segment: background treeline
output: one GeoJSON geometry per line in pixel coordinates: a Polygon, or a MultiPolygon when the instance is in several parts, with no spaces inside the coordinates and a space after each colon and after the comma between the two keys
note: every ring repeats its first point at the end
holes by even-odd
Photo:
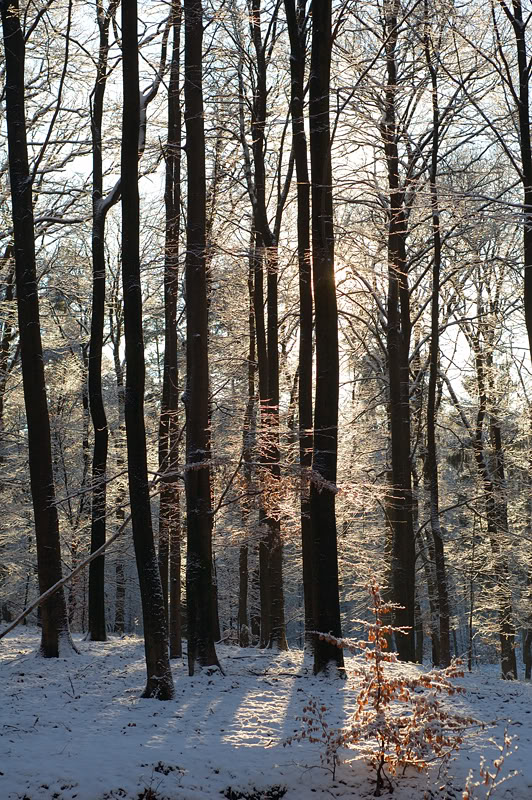
{"type": "MultiPolygon", "coordinates": [[[[394,641],[402,659],[447,664],[452,655],[497,662],[505,678],[519,675],[521,655],[530,678],[532,633],[532,396],[528,334],[532,333],[532,158],[529,111],[529,2],[479,4],[426,0],[296,0],[254,0],[142,2],[112,0],[2,3],[0,130],[12,136],[0,155],[0,577],[2,619],[8,624],[41,593],[118,533],[108,550],[64,585],[66,626],[102,641],[108,633],[148,632],[148,693],[158,694],[153,679],[164,655],[168,619],[171,657],[181,656],[181,636],[188,636],[189,666],[217,663],[214,642],[314,647],[316,672],[342,656],[313,641],[312,630],[348,634],[365,611],[365,583],[374,572],[401,606],[395,622],[410,629],[394,641]],[[42,396],[22,332],[35,330],[35,319],[24,318],[27,266],[33,260],[38,295],[52,475],[60,545],[56,572],[42,577],[49,550],[38,559],[36,476],[45,459],[31,444],[30,406],[42,396]],[[15,152],[23,122],[27,136],[27,172],[15,152]]],[[[24,619],[34,624],[47,603],[24,619]]]]}

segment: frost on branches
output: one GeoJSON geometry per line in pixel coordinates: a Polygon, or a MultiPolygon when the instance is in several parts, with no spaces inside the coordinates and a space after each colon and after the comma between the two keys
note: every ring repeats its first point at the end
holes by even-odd
{"type": "Polygon", "coordinates": [[[401,674],[400,670],[389,666],[398,662],[396,654],[388,651],[387,636],[393,633],[405,633],[404,629],[385,624],[384,619],[396,607],[383,601],[379,585],[374,581],[367,586],[372,599],[373,622],[356,621],[368,630],[368,640],[339,639],[328,634],[318,634],[324,639],[355,654],[363,653],[363,659],[352,671],[357,678],[357,706],[346,727],[338,729],[329,728],[325,718],[327,708],[312,699],[307,703],[300,718],[303,723],[303,730],[286,741],[286,745],[304,739],[323,745],[322,761],[332,769],[334,778],[336,766],[340,761],[339,750],[343,747],[356,749],[360,755],[376,772],[375,796],[379,796],[386,782],[392,791],[389,774],[395,775],[399,769],[411,766],[421,773],[434,761],[445,762],[460,747],[465,729],[472,724],[480,724],[474,719],[450,712],[439,697],[466,691],[450,681],[463,675],[458,661],[454,661],[448,668],[411,675],[401,674]]]}
{"type": "Polygon", "coordinates": [[[510,737],[506,729],[504,735],[504,740],[502,745],[498,744],[494,739],[489,739],[490,743],[494,745],[499,752],[499,754],[493,761],[492,765],[488,765],[486,759],[482,756],[479,771],[480,778],[475,781],[472,769],[469,772],[464,790],[462,794],[462,800],[475,800],[479,795],[477,790],[482,789],[482,796],[483,800],[489,800],[500,785],[519,773],[515,770],[504,776],[502,774],[502,768],[506,758],[512,754],[517,748],[517,744],[512,750],[512,744],[514,737],[510,737]]]}

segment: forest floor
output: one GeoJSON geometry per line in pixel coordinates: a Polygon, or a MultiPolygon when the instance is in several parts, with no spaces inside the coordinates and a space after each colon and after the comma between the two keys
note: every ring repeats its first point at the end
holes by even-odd
{"type": "MultiPolygon", "coordinates": [[[[230,800],[308,800],[312,798],[370,798],[375,791],[374,772],[351,750],[341,750],[342,763],[334,776],[320,763],[320,746],[306,741],[284,747],[285,740],[301,728],[300,717],[307,698],[315,698],[328,709],[325,715],[330,726],[341,726],[355,706],[355,682],[314,678],[300,650],[284,653],[224,646],[217,648],[226,676],[205,670],[189,679],[184,660],[172,661],[177,696],[170,702],[140,699],[145,677],[143,642],[136,637],[112,638],[106,643],[84,643],[76,636],[81,655],[65,659],[43,659],[35,655],[39,642],[38,630],[19,628],[0,642],[0,799],[7,800],[209,800],[226,797],[230,800]]],[[[498,679],[496,667],[486,667],[457,681],[467,692],[447,699],[451,709],[490,723],[485,729],[473,728],[466,736],[460,752],[443,770],[436,764],[427,775],[409,774],[394,777],[394,800],[460,799],[470,768],[478,780],[481,755],[491,764],[499,753],[493,741],[502,745],[505,728],[514,737],[513,750],[501,768],[503,776],[517,770],[492,796],[509,800],[532,800],[532,684],[519,681],[505,682],[498,679]]],[[[475,789],[475,798],[485,798],[484,789],[475,789]]],[[[415,671],[421,668],[401,665],[401,669],[415,671]]]]}

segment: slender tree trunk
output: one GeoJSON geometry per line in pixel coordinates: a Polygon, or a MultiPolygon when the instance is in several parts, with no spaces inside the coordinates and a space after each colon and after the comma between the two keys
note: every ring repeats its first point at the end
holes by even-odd
{"type": "MultiPolygon", "coordinates": [[[[7,123],[9,168],[13,225],[17,301],[23,385],[28,435],[30,481],[34,513],[39,584],[41,594],[61,579],[61,551],[52,462],[49,413],[47,401],[41,336],[36,266],[34,221],[32,201],[32,183],[29,172],[25,112],[25,50],[24,37],[20,25],[20,12],[18,0],[1,0],[0,4],[3,32],[6,76],[5,95],[7,123]]],[[[65,594],[63,587],[41,605],[42,634],[40,651],[44,657],[57,657],[75,651],[70,636],[65,594]]]]}
{"type": "Polygon", "coordinates": [[[8,378],[10,370],[10,354],[11,344],[17,333],[14,318],[10,308],[14,298],[15,278],[15,269],[13,248],[10,243],[5,249],[4,258],[8,266],[8,272],[5,281],[5,293],[3,299],[7,309],[7,316],[2,326],[0,342],[0,466],[4,460],[4,434],[5,430],[4,403],[8,378]]]}
{"type": "Polygon", "coordinates": [[[170,630],[170,654],[172,658],[181,657],[180,536],[180,504],[178,478],[179,442],[179,423],[177,313],[179,270],[179,249],[181,202],[181,120],[180,97],[180,62],[181,0],[173,0],[171,12],[172,18],[173,41],[168,94],[168,135],[165,153],[166,172],[165,183],[166,232],[164,285],[165,297],[165,341],[163,383],[159,436],[159,470],[161,474],[161,485],[159,527],[159,565],[170,630]],[[168,610],[168,591],[170,583],[171,602],[168,610]]]}
{"type": "MultiPolygon", "coordinates": [[[[102,392],[102,356],[104,332],[106,285],[105,240],[105,221],[108,208],[103,202],[103,174],[102,127],[109,47],[109,28],[118,3],[112,0],[107,13],[102,4],[97,4],[97,20],[99,31],[99,43],[98,60],[93,95],[91,120],[93,185],[92,190],[93,217],[92,232],[92,258],[93,274],[88,376],[89,404],[94,433],[94,442],[92,470],[91,553],[98,549],[106,540],[106,488],[108,444],[109,434],[102,392]]],[[[89,565],[89,624],[88,639],[95,641],[106,641],[105,602],[105,558],[103,554],[89,565]]]]}
{"type": "Polygon", "coordinates": [[[439,490],[436,433],[436,392],[439,356],[439,307],[441,256],[441,240],[439,202],[437,180],[440,121],[438,98],[438,84],[436,68],[432,60],[432,52],[428,11],[428,0],[425,0],[425,50],[428,70],[430,74],[432,89],[433,130],[430,175],[431,209],[434,247],[433,262],[431,313],[430,365],[427,406],[427,447],[426,470],[430,493],[430,518],[434,549],[439,615],[439,665],[445,667],[449,665],[451,660],[449,635],[450,625],[450,613],[443,539],[439,511],[439,490]]]}
{"type": "MultiPolygon", "coordinates": [[[[251,192],[254,226],[257,233],[257,270],[255,274],[255,313],[259,367],[259,391],[261,406],[262,457],[264,481],[264,493],[259,514],[259,523],[265,527],[259,546],[259,562],[261,589],[261,646],[273,646],[287,650],[284,610],[283,556],[278,499],[280,476],[279,429],[279,357],[278,326],[278,224],[273,232],[269,226],[266,199],[265,130],[267,114],[267,44],[263,38],[261,28],[261,0],[251,0],[249,6],[251,35],[254,47],[257,79],[254,89],[252,116],[253,188],[251,192]],[[266,271],[266,290],[267,322],[264,330],[263,289],[263,267],[266,271]]],[[[281,195],[278,199],[275,222],[279,222],[284,202],[281,195]]],[[[273,13],[275,18],[278,12],[278,7],[273,13]]]]}
{"type": "MultiPolygon", "coordinates": [[[[122,336],[122,305],[119,300],[119,276],[117,275],[113,283],[109,313],[109,317],[117,393],[118,417],[118,425],[114,433],[114,446],[117,474],[121,473],[125,464],[126,441],[125,428],[125,400],[124,373],[120,355],[122,336]]],[[[113,631],[122,636],[125,631],[126,581],[124,564],[125,556],[124,541],[122,537],[118,542],[115,566],[115,617],[113,631]]],[[[117,489],[115,496],[115,531],[119,530],[123,524],[125,517],[124,505],[126,494],[126,482],[120,477],[116,481],[117,489]]]]}
{"type": "Polygon", "coordinates": [[[185,481],[187,505],[187,591],[188,658],[189,674],[193,676],[196,663],[202,666],[219,666],[213,639],[212,568],[212,519],[210,473],[208,453],[209,385],[206,253],[206,187],[202,76],[203,9],[201,0],[184,0],[185,24],[185,102],[186,148],[188,171],[187,210],[187,248],[185,269],[187,336],[187,383],[185,397],[187,431],[185,481]]]}
{"type": "Polygon", "coordinates": [[[299,440],[301,479],[301,528],[305,622],[305,645],[312,648],[313,638],[311,633],[315,628],[312,606],[313,591],[312,582],[312,547],[310,509],[310,490],[308,476],[312,462],[313,439],[312,434],[312,320],[313,308],[311,275],[312,271],[310,244],[310,189],[307,144],[304,122],[304,92],[306,37],[306,0],[298,0],[296,9],[294,0],[285,0],[285,8],[291,47],[291,106],[293,149],[295,159],[297,186],[297,219],[299,286],[299,360],[298,364],[299,378],[299,440]]]}
{"type": "Polygon", "coordinates": [[[513,29],[516,44],[517,66],[519,85],[517,92],[513,94],[515,100],[518,117],[520,151],[521,159],[521,175],[524,197],[523,212],[524,299],[525,319],[529,344],[529,350],[532,354],[532,148],[530,110],[530,66],[526,40],[528,19],[523,19],[523,9],[521,0],[515,0],[509,7],[500,0],[499,4],[506,15],[513,29]]]}
{"type": "Polygon", "coordinates": [[[248,366],[248,395],[244,417],[243,432],[243,459],[244,487],[247,494],[244,498],[242,505],[242,512],[244,532],[244,540],[241,544],[239,554],[239,588],[238,625],[239,643],[241,647],[248,647],[250,643],[250,624],[248,610],[248,593],[249,575],[248,562],[249,548],[247,531],[251,509],[252,473],[252,465],[253,451],[256,439],[255,396],[256,349],[255,332],[255,322],[253,302],[254,292],[254,269],[253,246],[254,233],[251,235],[248,280],[248,292],[249,306],[248,319],[249,341],[248,366]]]}
{"type": "Polygon", "coordinates": [[[136,0],[124,0],[122,7],[123,99],[122,156],[121,171],[122,195],[122,274],[123,278],[126,370],[125,418],[128,458],[128,473],[133,536],[142,603],[147,673],[147,683],[142,697],[152,697],[164,700],[173,697],[173,684],[168,655],[168,638],[163,596],[154,544],[147,470],[146,440],[144,416],[144,389],[145,375],[139,247],[138,134],[140,123],[140,101],[138,63],[137,8],[136,0]]]}
{"type": "MultiPolygon", "coordinates": [[[[329,112],[331,42],[331,0],[312,0],[312,45],[309,104],[312,193],[312,242],[316,335],[316,384],[312,473],[310,496],[314,598],[313,602],[314,622],[318,631],[341,636],[335,503],[337,459],[339,380],[338,327],[336,292],[334,269],[334,244],[329,112]]],[[[343,670],[343,650],[315,637],[314,646],[314,673],[327,671],[329,664],[343,670]]]]}
{"type": "Polygon", "coordinates": [[[267,281],[267,353],[268,375],[268,404],[266,424],[266,461],[268,469],[269,498],[267,500],[268,549],[270,598],[270,635],[268,646],[284,650],[288,649],[286,638],[284,607],[283,568],[283,551],[278,497],[280,489],[279,410],[279,354],[278,331],[278,263],[277,248],[266,249],[267,281]]]}
{"type": "Polygon", "coordinates": [[[400,185],[396,114],[397,74],[396,51],[399,30],[397,16],[398,0],[390,0],[385,6],[387,84],[385,88],[385,110],[381,127],[381,135],[384,145],[388,176],[389,199],[387,337],[391,434],[392,487],[393,496],[390,508],[393,531],[392,578],[393,599],[400,607],[395,614],[395,625],[407,628],[409,632],[395,636],[400,660],[415,661],[415,542],[413,520],[410,451],[410,373],[409,356],[411,329],[406,251],[407,221],[404,204],[404,191],[400,185]]]}
{"type": "MultiPolygon", "coordinates": [[[[480,333],[472,336],[479,398],[479,407],[474,432],[473,445],[478,474],[483,488],[487,528],[494,564],[495,583],[497,588],[497,600],[499,607],[499,632],[501,667],[502,678],[517,679],[517,670],[515,650],[515,632],[509,571],[504,551],[504,538],[501,544],[501,537],[508,533],[506,502],[501,495],[504,473],[501,459],[501,444],[495,445],[496,466],[494,475],[490,469],[484,449],[483,430],[487,409],[487,385],[488,381],[486,359],[480,341],[480,333]]],[[[482,318],[481,308],[478,316],[482,318]]]]}
{"type": "MultiPolygon", "coordinates": [[[[530,681],[532,674],[532,564],[529,562],[527,573],[527,585],[528,611],[526,625],[523,631],[523,661],[525,669],[525,679],[530,681]]],[[[528,413],[528,425],[529,429],[528,438],[528,467],[527,482],[526,517],[527,521],[526,528],[526,532],[529,539],[532,538],[532,405],[529,404],[528,413]]]]}
{"type": "MultiPolygon", "coordinates": [[[[260,424],[261,428],[259,460],[261,464],[261,481],[263,484],[265,469],[265,445],[263,439],[264,430],[266,426],[268,385],[267,358],[267,346],[264,307],[264,291],[263,248],[258,234],[253,252],[254,269],[253,273],[254,277],[253,296],[257,354],[260,410],[260,424]]],[[[269,555],[267,517],[263,497],[261,497],[259,508],[259,528],[260,532],[258,552],[258,560],[260,599],[260,638],[259,643],[261,648],[267,647],[271,637],[271,590],[269,576],[269,555]]]]}

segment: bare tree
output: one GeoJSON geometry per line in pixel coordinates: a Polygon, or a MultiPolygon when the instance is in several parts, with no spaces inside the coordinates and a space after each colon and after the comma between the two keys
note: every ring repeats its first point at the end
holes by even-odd
{"type": "MultiPolygon", "coordinates": [[[[10,176],[17,300],[21,360],[28,433],[30,479],[37,547],[39,587],[41,595],[62,577],[58,516],[55,495],[51,448],[50,427],[45,381],[40,323],[35,251],[35,234],[32,195],[32,181],[28,160],[25,111],[25,42],[21,26],[18,0],[2,0],[0,5],[5,53],[6,81],[5,93],[7,117],[9,169],[10,176]]],[[[42,634],[41,639],[41,654],[46,657],[56,657],[75,651],[70,637],[65,595],[62,587],[41,605],[42,634]]]]}
{"type": "MultiPolygon", "coordinates": [[[[332,42],[331,21],[331,0],[312,0],[312,37],[311,74],[309,86],[309,110],[312,195],[312,243],[316,338],[316,386],[314,420],[314,433],[310,504],[312,535],[314,600],[313,605],[314,624],[317,630],[341,637],[335,504],[337,467],[339,377],[338,321],[334,263],[334,242],[329,107],[331,49],[332,42]]],[[[332,663],[338,669],[343,669],[343,651],[328,642],[315,636],[314,651],[314,673],[325,672],[332,663]]]]}
{"type": "Polygon", "coordinates": [[[139,231],[140,227],[138,175],[139,135],[141,116],[138,63],[137,0],[124,0],[122,8],[123,96],[123,115],[121,165],[122,216],[122,266],[126,361],[125,416],[128,459],[128,473],[133,536],[142,603],[147,674],[147,683],[142,696],[165,700],[173,697],[173,683],[168,654],[168,636],[163,595],[154,543],[147,470],[146,438],[144,412],[145,371],[139,248],[139,231]]]}
{"type": "Polygon", "coordinates": [[[202,79],[203,9],[201,0],[184,0],[185,36],[185,106],[186,148],[188,171],[187,210],[187,246],[185,270],[187,335],[187,371],[185,399],[187,433],[185,479],[187,510],[187,616],[188,661],[189,674],[194,675],[195,666],[219,666],[214,643],[212,559],[212,519],[208,429],[209,416],[208,310],[206,264],[206,198],[205,145],[202,79]]]}

